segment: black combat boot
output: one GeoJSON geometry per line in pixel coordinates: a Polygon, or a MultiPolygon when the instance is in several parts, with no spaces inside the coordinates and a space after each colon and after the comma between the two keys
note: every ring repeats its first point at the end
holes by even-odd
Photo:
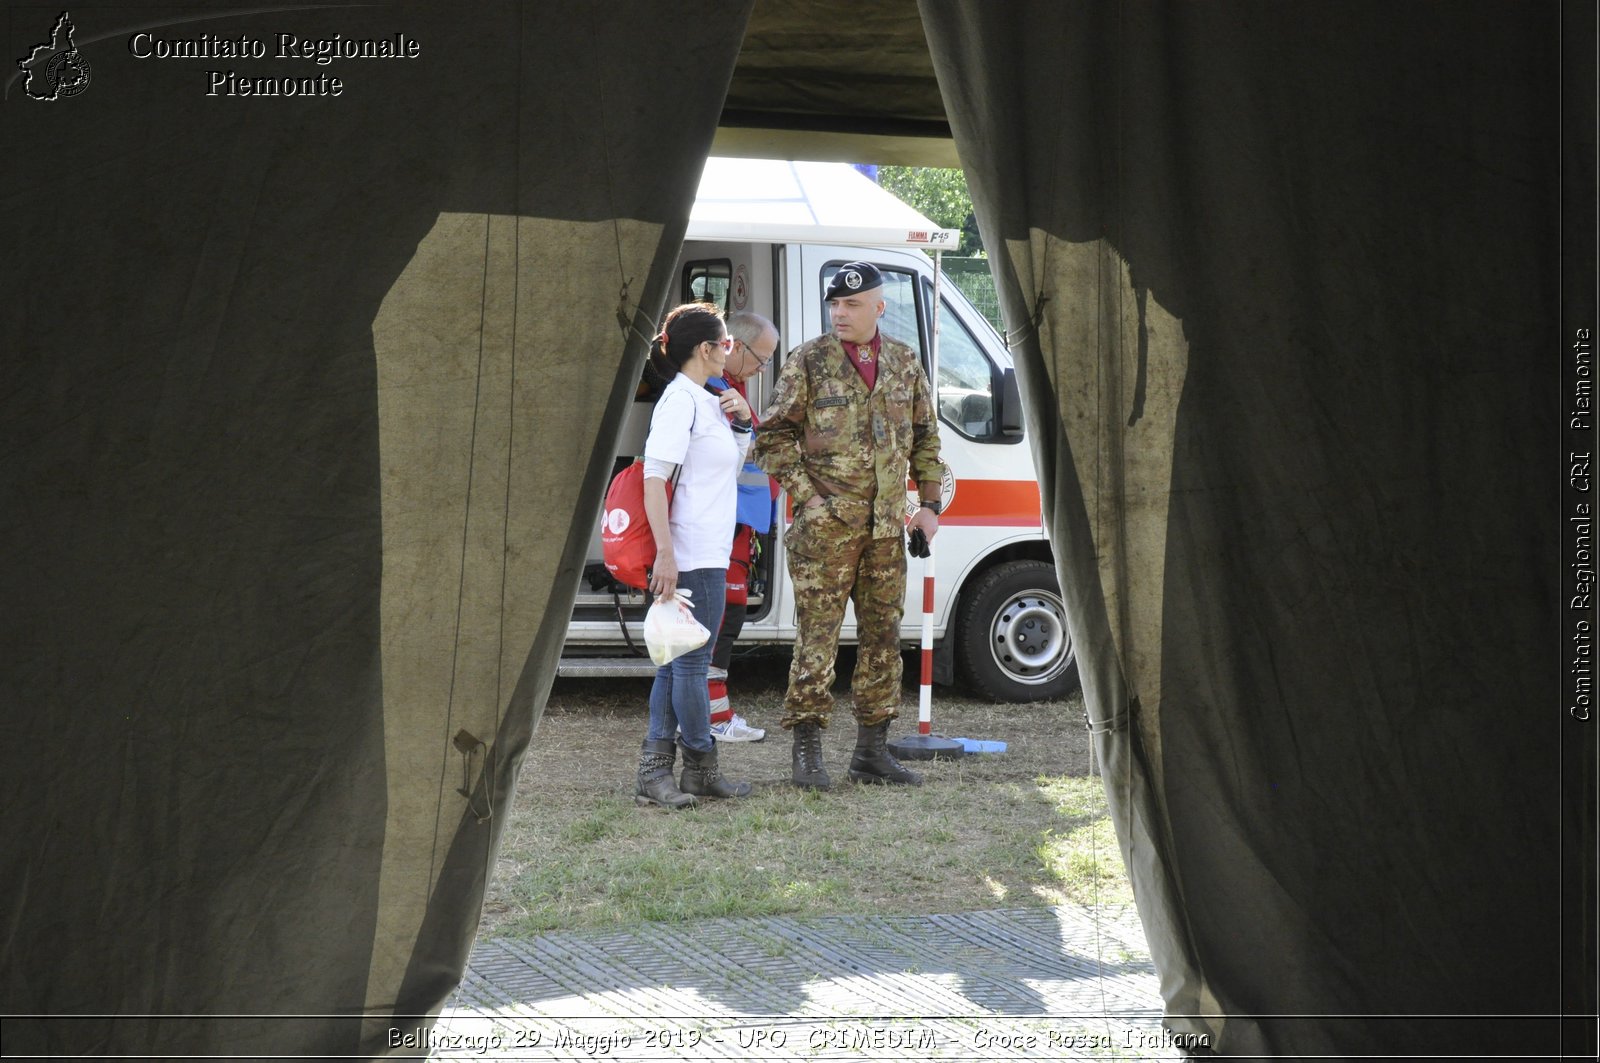
{"type": "Polygon", "coordinates": [[[792,758],[794,784],[805,789],[826,790],[832,785],[823,765],[819,723],[814,722],[800,722],[793,727],[794,739],[792,758]]]}
{"type": "Polygon", "coordinates": [[[851,781],[859,783],[888,784],[920,786],[923,782],[922,776],[902,766],[887,749],[886,741],[890,721],[886,720],[870,727],[859,724],[857,742],[847,774],[851,781]]]}
{"type": "Polygon", "coordinates": [[[730,782],[721,775],[718,764],[718,753],[715,743],[710,751],[700,753],[680,743],[684,764],[680,784],[683,792],[690,795],[723,798],[747,797],[753,790],[748,782],[730,782]]]}
{"type": "Polygon", "coordinates": [[[696,797],[680,791],[673,778],[676,743],[671,739],[647,740],[642,744],[637,776],[636,803],[640,805],[657,805],[670,809],[679,809],[696,804],[696,797]]]}

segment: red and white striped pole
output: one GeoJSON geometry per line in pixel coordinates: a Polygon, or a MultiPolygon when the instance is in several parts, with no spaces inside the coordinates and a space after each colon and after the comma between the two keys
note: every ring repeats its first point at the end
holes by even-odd
{"type": "MultiPolygon", "coordinates": [[[[918,729],[916,736],[890,741],[888,745],[893,755],[901,759],[922,760],[961,757],[966,749],[961,744],[947,739],[934,737],[932,731],[933,635],[936,563],[936,540],[928,539],[928,556],[923,559],[923,581],[918,729]]],[[[942,250],[935,248],[934,253],[935,271],[932,308],[930,314],[930,344],[929,361],[930,397],[935,417],[938,417],[938,365],[939,309],[941,300],[942,250]]],[[[941,506],[944,500],[941,481],[941,506]]]]}
{"type": "Polygon", "coordinates": [[[931,724],[933,671],[933,632],[935,581],[935,543],[931,540],[928,544],[928,556],[923,559],[923,605],[921,632],[921,663],[919,697],[918,734],[926,737],[932,734],[931,724]]]}

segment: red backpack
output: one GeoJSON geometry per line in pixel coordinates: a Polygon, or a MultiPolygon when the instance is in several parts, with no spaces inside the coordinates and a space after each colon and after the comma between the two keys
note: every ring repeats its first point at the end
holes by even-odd
{"type": "MultiPolygon", "coordinates": [[[[647,589],[650,569],[656,556],[655,540],[644,509],[643,488],[643,459],[638,459],[615,476],[607,490],[601,522],[602,557],[606,569],[617,582],[638,589],[647,589]]],[[[669,508],[677,475],[665,485],[669,508]]]]}

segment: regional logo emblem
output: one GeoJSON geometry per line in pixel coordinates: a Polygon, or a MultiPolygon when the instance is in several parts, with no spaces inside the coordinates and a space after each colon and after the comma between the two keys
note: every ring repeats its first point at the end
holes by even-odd
{"type": "Polygon", "coordinates": [[[18,60],[18,66],[24,73],[24,90],[30,98],[50,102],[80,94],[88,87],[92,74],[90,65],[78,49],[73,38],[75,27],[68,12],[63,11],[53,27],[50,41],[34,46],[28,55],[18,60]]]}

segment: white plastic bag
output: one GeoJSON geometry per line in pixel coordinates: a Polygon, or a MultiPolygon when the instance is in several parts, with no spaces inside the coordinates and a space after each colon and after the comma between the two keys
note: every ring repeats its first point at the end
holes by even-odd
{"type": "Polygon", "coordinates": [[[703,646],[710,638],[710,632],[693,615],[690,604],[691,592],[680,588],[675,591],[674,596],[665,600],[656,600],[649,609],[644,624],[644,635],[651,658],[658,666],[664,666],[677,657],[703,646]]]}

